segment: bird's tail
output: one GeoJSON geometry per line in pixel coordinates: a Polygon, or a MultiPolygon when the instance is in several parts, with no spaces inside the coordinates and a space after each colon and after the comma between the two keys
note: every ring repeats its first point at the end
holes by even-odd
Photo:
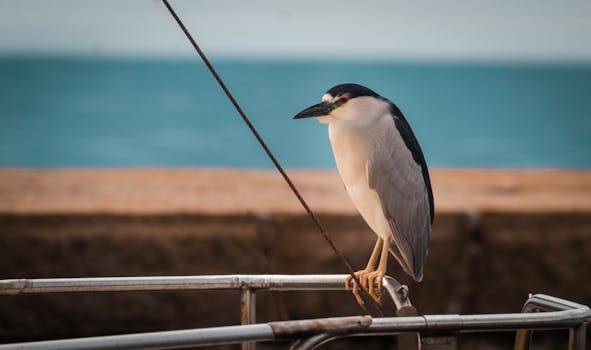
{"type": "Polygon", "coordinates": [[[395,244],[391,244],[389,252],[396,258],[400,265],[403,269],[403,271],[413,278],[416,282],[421,282],[423,278],[423,264],[417,263],[413,264],[413,266],[410,266],[409,262],[407,262],[399,251],[395,244]]]}

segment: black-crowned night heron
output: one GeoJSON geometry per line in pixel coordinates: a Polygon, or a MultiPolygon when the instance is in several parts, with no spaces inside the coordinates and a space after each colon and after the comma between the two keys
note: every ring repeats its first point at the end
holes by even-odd
{"type": "MultiPolygon", "coordinates": [[[[434,215],[433,197],[428,170],[421,148],[404,116],[394,103],[363,86],[355,84],[342,84],[332,88],[325,93],[321,102],[310,107],[297,114],[294,119],[314,117],[322,123],[328,123],[329,136],[338,171],[352,202],[378,238],[366,268],[355,273],[362,285],[376,301],[380,302],[382,278],[386,274],[388,251],[392,253],[406,273],[418,281],[422,281],[424,264],[427,256],[431,226],[434,215]]],[[[359,303],[363,304],[358,287],[355,283],[352,291],[359,303]]],[[[352,278],[348,277],[346,284],[348,289],[352,278]]]]}

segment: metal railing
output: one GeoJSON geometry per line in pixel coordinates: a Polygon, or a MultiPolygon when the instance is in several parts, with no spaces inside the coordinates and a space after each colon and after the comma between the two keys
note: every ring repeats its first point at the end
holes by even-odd
{"type": "Polygon", "coordinates": [[[344,281],[348,275],[217,275],[209,276],[122,277],[108,278],[13,279],[0,281],[0,295],[75,292],[100,292],[186,290],[241,290],[241,315],[242,325],[160,332],[8,344],[0,345],[0,350],[9,349],[167,349],[209,345],[242,343],[244,349],[254,349],[254,342],[293,339],[301,339],[296,349],[313,349],[325,343],[339,338],[358,336],[397,335],[403,349],[420,349],[419,332],[446,332],[517,331],[515,349],[528,350],[531,331],[542,329],[570,329],[569,349],[582,350],[585,346],[586,323],[591,319],[591,311],[587,306],[542,294],[530,295],[521,313],[477,315],[425,315],[419,316],[407,297],[407,288],[390,277],[385,277],[383,281],[385,292],[394,302],[398,317],[382,317],[360,316],[328,318],[255,324],[256,292],[263,291],[327,290],[345,290],[344,281]]]}

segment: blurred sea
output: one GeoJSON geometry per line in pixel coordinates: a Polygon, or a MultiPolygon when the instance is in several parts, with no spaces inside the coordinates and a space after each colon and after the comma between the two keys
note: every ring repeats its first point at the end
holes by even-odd
{"type": "MultiPolygon", "coordinates": [[[[356,82],[367,86],[394,101],[405,114],[416,134],[430,165],[450,167],[558,167],[591,168],[591,65],[535,64],[477,64],[393,63],[234,61],[213,59],[214,64],[239,102],[283,165],[290,167],[328,168],[334,167],[325,125],[309,120],[294,121],[290,118],[303,108],[317,102],[328,88],[342,82],[356,82]]],[[[157,166],[206,166],[270,168],[271,164],[204,66],[197,60],[154,60],[68,57],[0,57],[0,167],[21,167],[105,166],[114,167],[157,166]]]]}

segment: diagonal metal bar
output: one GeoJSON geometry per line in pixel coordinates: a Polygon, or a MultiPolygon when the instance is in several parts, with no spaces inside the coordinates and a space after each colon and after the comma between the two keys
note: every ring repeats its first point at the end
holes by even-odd
{"type": "MultiPolygon", "coordinates": [[[[391,335],[406,332],[440,331],[467,333],[484,331],[489,332],[512,331],[518,329],[565,329],[582,326],[591,319],[591,311],[587,306],[571,303],[580,307],[548,312],[471,315],[431,315],[404,317],[392,317],[372,318],[368,316],[357,316],[264,323],[260,324],[146,333],[49,341],[10,344],[0,345],[0,350],[26,349],[30,350],[107,349],[166,349],[260,341],[300,338],[306,336],[313,336],[303,343],[309,348],[313,348],[315,344],[342,337],[361,336],[391,335]],[[324,334],[328,336],[316,336],[324,334]]],[[[558,299],[539,294],[535,296],[541,299],[558,299]]]]}

